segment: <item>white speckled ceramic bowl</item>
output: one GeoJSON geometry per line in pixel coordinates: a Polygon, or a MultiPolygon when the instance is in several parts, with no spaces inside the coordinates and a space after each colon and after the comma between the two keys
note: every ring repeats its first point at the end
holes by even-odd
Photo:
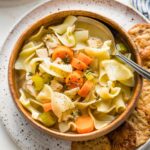
{"type": "Polygon", "coordinates": [[[54,24],[58,22],[67,16],[70,15],[85,16],[90,17],[96,19],[105,23],[111,27],[117,32],[119,33],[126,43],[131,51],[131,52],[134,57],[136,62],[139,64],[141,63],[140,58],[136,49],[134,45],[126,32],[115,22],[110,19],[103,16],[102,15],[91,12],[80,10],[69,10],[67,11],[59,11],[61,12],[51,14],[39,20],[27,28],[20,36],[18,40],[17,40],[12,52],[9,63],[9,68],[8,73],[9,71],[9,77],[8,75],[10,89],[15,103],[16,103],[17,108],[22,112],[26,119],[36,127],[45,132],[56,137],[68,140],[72,140],[74,141],[94,139],[94,138],[99,137],[108,133],[116,128],[122,123],[123,123],[132,111],[136,103],[141,89],[142,83],[141,77],[137,75],[136,76],[136,82],[131,99],[130,100],[125,111],[118,117],[112,122],[105,127],[101,128],[103,129],[96,130],[92,132],[83,134],[71,133],[62,133],[57,130],[53,128],[48,128],[36,121],[32,118],[30,113],[22,106],[18,99],[19,99],[19,95],[16,76],[15,74],[14,65],[18,54],[25,40],[32,35],[32,33],[42,26],[43,25],[48,26],[46,25],[54,24]]]}

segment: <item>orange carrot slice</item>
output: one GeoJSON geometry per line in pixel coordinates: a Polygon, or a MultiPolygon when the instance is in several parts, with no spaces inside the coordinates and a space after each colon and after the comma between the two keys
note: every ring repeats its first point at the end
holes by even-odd
{"type": "Polygon", "coordinates": [[[71,62],[71,65],[78,70],[83,70],[87,69],[87,65],[85,63],[78,59],[77,58],[73,58],[71,62]]]}
{"type": "Polygon", "coordinates": [[[88,80],[87,80],[82,87],[78,92],[78,94],[82,97],[86,97],[91,90],[93,86],[94,85],[92,81],[88,80]]]}
{"type": "Polygon", "coordinates": [[[44,112],[48,112],[49,110],[53,110],[52,109],[51,103],[44,103],[46,104],[42,104],[42,105],[44,112]]]}
{"type": "Polygon", "coordinates": [[[75,123],[77,127],[77,132],[81,134],[86,133],[92,132],[94,129],[94,123],[91,117],[89,116],[81,116],[77,118],[75,122],[75,123]]]}
{"type": "Polygon", "coordinates": [[[71,74],[70,73],[66,79],[66,85],[70,88],[81,87],[82,86],[84,81],[82,76],[83,76],[81,71],[73,71],[71,74]]]}
{"type": "Polygon", "coordinates": [[[54,60],[59,57],[59,58],[63,59],[67,59],[71,60],[73,56],[73,51],[69,48],[65,46],[59,46],[55,48],[53,53],[52,56],[53,61],[54,60]]]}
{"type": "Polygon", "coordinates": [[[91,58],[83,53],[81,51],[77,57],[77,59],[81,60],[83,62],[87,65],[90,65],[92,62],[93,61],[92,58],[91,58]]]}

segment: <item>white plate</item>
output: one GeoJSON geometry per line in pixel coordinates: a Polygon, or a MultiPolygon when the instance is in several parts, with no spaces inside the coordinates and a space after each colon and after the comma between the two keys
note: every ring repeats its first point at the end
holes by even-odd
{"type": "Polygon", "coordinates": [[[50,13],[57,12],[62,10],[79,9],[95,12],[103,15],[112,19],[118,23],[126,30],[130,29],[134,25],[141,22],[146,23],[146,19],[140,15],[132,9],[122,4],[112,0],[57,0],[53,0],[44,3],[36,8],[30,12],[24,17],[19,21],[10,33],[2,48],[0,55],[0,61],[1,59],[0,68],[0,87],[1,91],[0,96],[0,118],[9,134],[16,143],[20,148],[25,150],[29,149],[48,150],[69,150],[71,142],[62,140],[56,139],[46,134],[45,134],[31,126],[21,115],[18,111],[15,105],[12,100],[8,85],[8,78],[7,80],[8,72],[8,64],[11,51],[16,41],[21,33],[30,25],[36,21],[50,13]]]}
{"type": "MultiPolygon", "coordinates": [[[[7,6],[7,7],[10,7],[10,6],[22,5],[22,4],[28,3],[29,1],[31,1],[31,0],[0,0],[0,6],[7,6]]],[[[33,1],[33,0],[32,1],[33,1]]]]}

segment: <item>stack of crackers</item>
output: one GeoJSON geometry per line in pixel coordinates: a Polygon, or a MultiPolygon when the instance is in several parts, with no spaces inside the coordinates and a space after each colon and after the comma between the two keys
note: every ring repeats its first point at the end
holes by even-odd
{"type": "MultiPolygon", "coordinates": [[[[145,79],[143,81],[143,87],[141,95],[136,107],[134,111],[125,123],[118,128],[114,131],[107,135],[96,139],[95,140],[78,142],[72,142],[72,150],[134,150],[146,142],[150,137],[150,81],[149,81],[145,79]]],[[[128,32],[135,44],[138,50],[142,60],[143,66],[145,68],[150,71],[150,24],[138,24],[131,28],[128,32]]]]}

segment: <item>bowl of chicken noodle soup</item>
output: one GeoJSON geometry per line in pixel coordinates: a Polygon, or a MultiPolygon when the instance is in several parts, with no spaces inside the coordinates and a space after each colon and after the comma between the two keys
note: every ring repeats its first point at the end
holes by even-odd
{"type": "Polygon", "coordinates": [[[138,99],[142,84],[141,77],[134,72],[134,70],[113,55],[114,53],[118,51],[130,59],[134,60],[136,63],[140,64],[140,59],[134,45],[126,32],[116,23],[110,19],[92,12],[77,10],[63,11],[49,15],[39,20],[29,27],[21,34],[12,51],[9,64],[9,77],[8,75],[9,84],[13,99],[17,107],[26,119],[36,127],[45,132],[56,137],[69,140],[86,140],[98,137],[108,133],[116,128],[128,118],[138,99]]]}

